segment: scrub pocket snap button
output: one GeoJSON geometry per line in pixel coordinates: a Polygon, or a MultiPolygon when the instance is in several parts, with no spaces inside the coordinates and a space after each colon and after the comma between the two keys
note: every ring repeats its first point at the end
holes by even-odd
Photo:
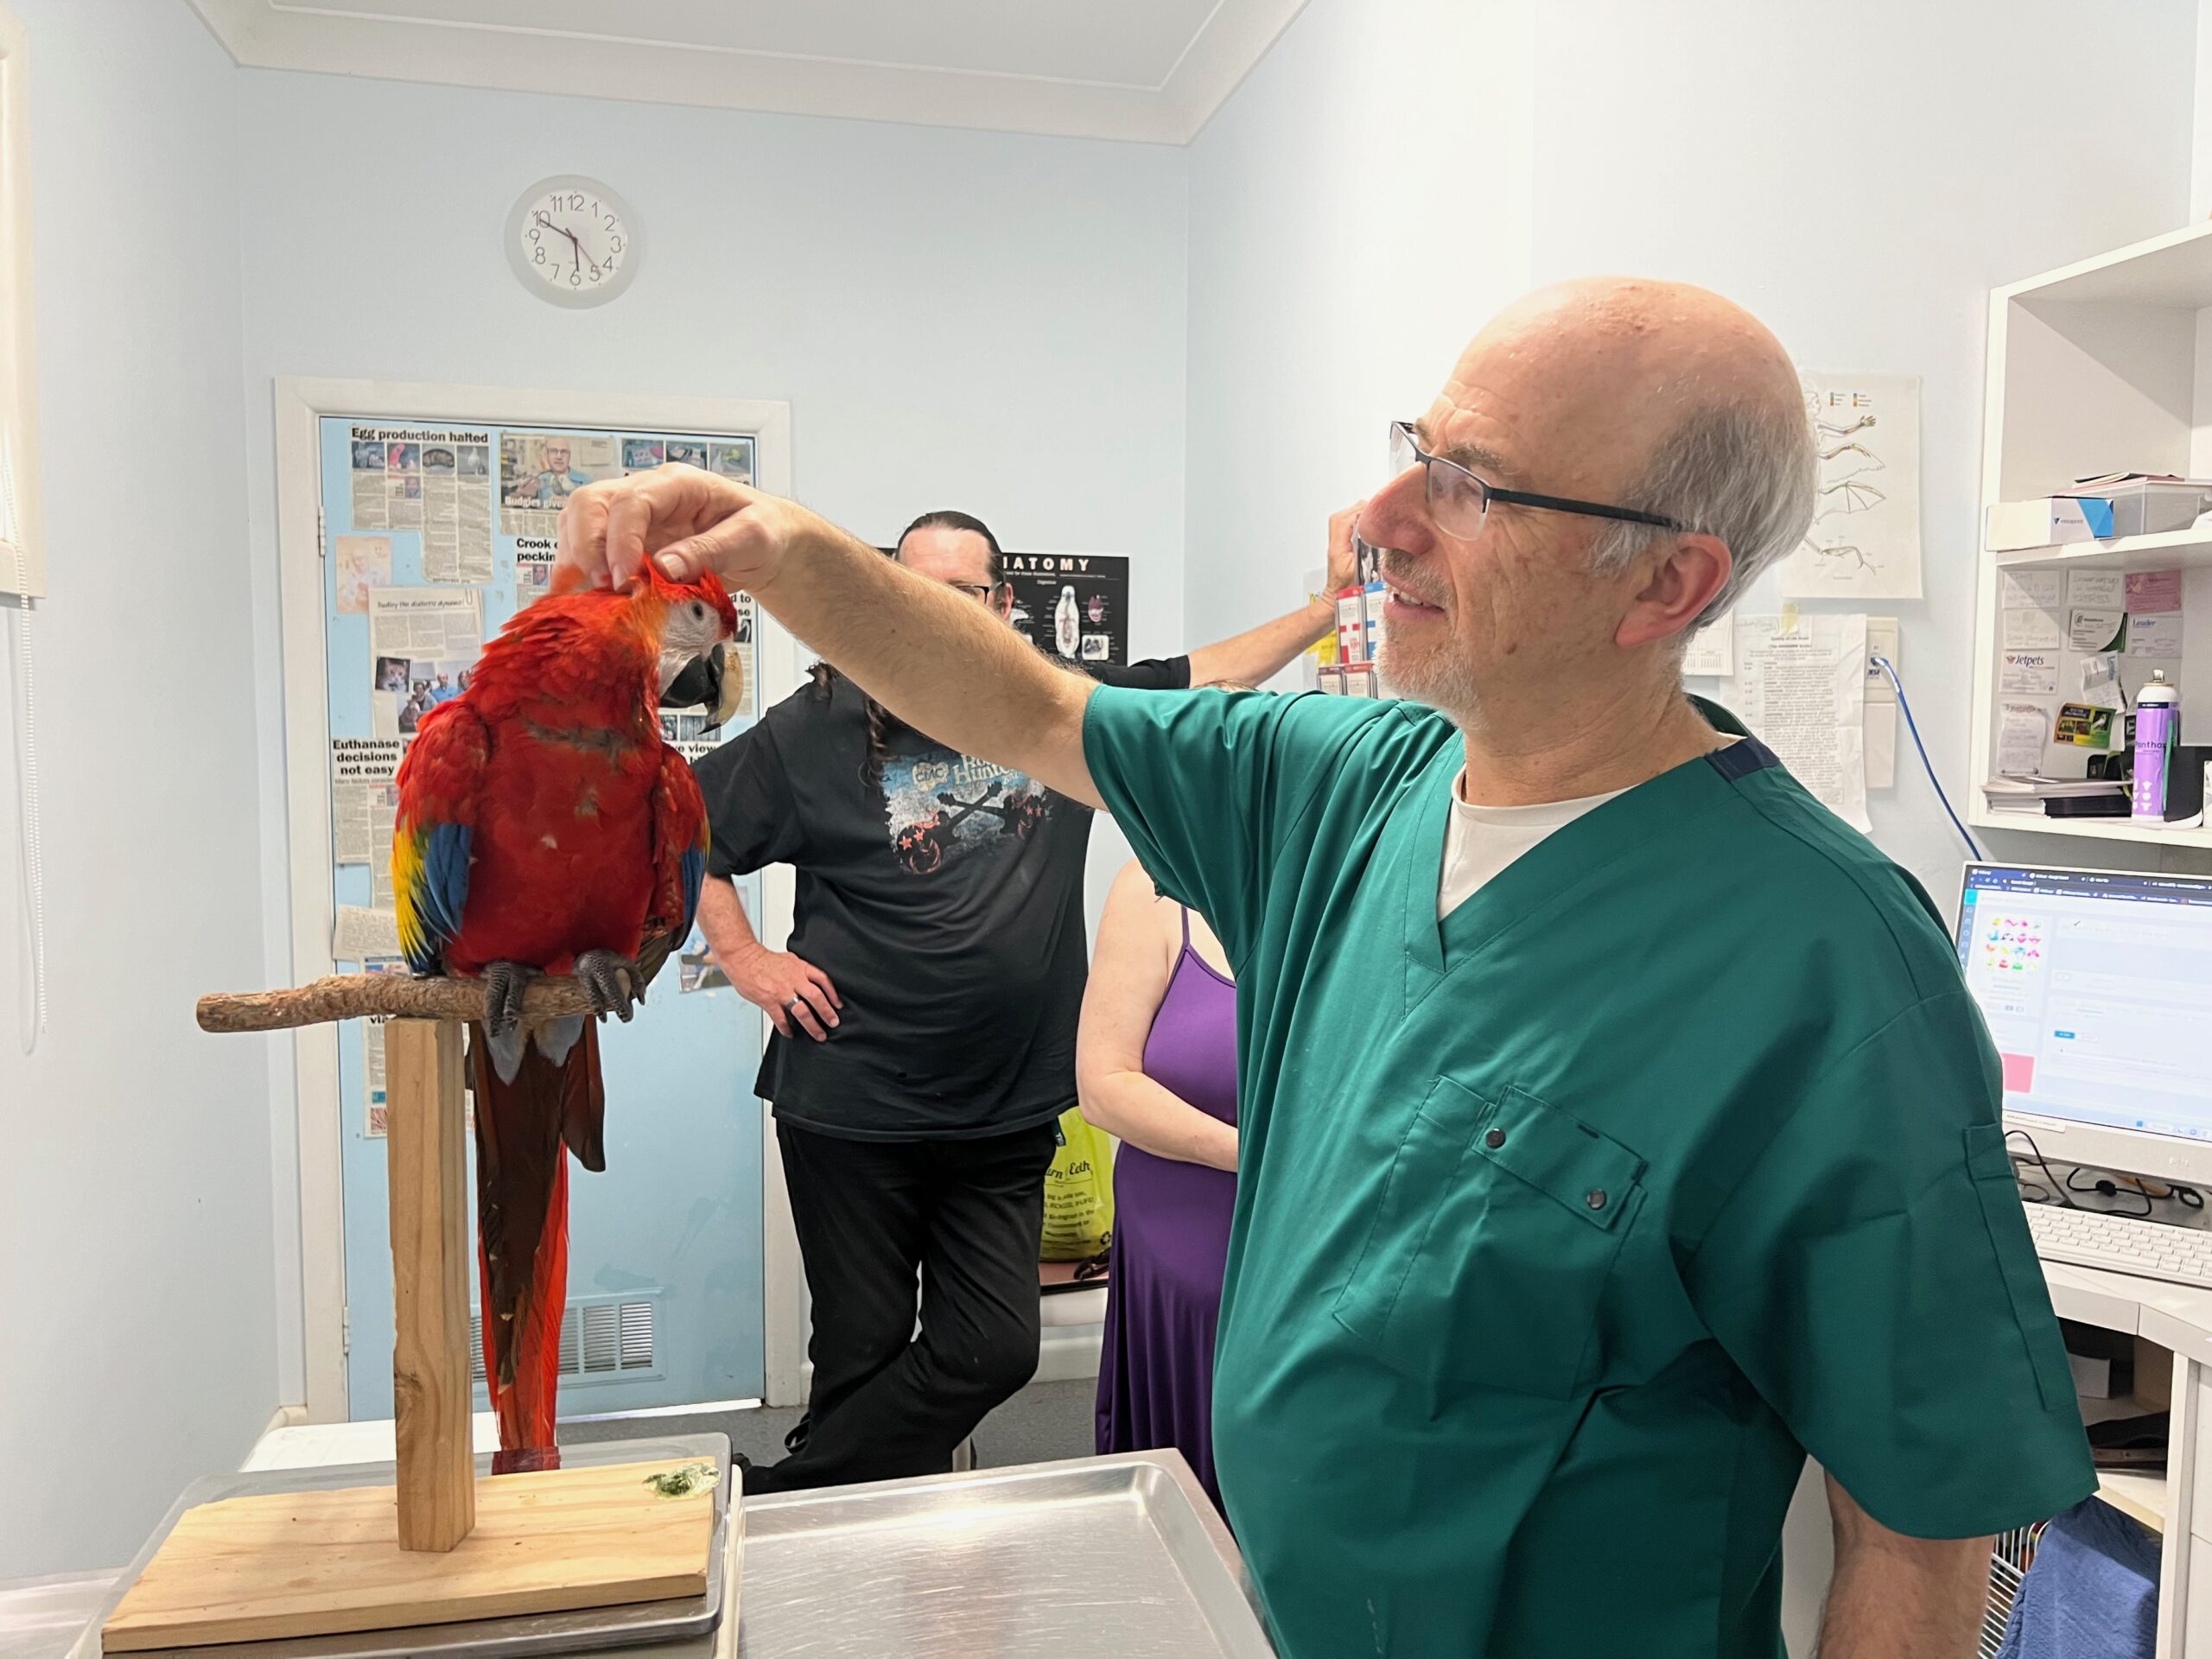
{"type": "Polygon", "coordinates": [[[1485,1134],[1484,1142],[1487,1147],[1493,1149],[1502,1147],[1505,1142],[1507,1137],[1503,1129],[1493,1128],[1485,1134]]]}
{"type": "Polygon", "coordinates": [[[1603,1210],[1608,1202],[1608,1195],[1603,1188],[1593,1188],[1586,1193],[1585,1202],[1588,1208],[1594,1211],[1603,1210]]]}

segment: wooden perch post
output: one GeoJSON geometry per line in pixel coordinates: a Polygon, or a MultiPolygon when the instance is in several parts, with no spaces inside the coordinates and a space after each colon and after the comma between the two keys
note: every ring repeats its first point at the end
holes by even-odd
{"type": "MultiPolygon", "coordinates": [[[[471,1534],[475,1518],[468,1303],[471,1251],[467,1217],[462,1023],[485,1016],[484,987],[474,980],[363,975],[326,977],[289,990],[202,996],[196,1009],[200,1027],[210,1032],[269,1031],[362,1017],[385,1016],[388,1183],[395,1309],[394,1380],[398,1542],[403,1550],[449,1552],[471,1534]]],[[[588,993],[573,977],[548,976],[530,982],[524,999],[524,1023],[531,1026],[592,1011],[588,993]]],[[[655,942],[639,965],[649,982],[669,953],[666,942],[655,942]]]]}
{"type": "Polygon", "coordinates": [[[397,1019],[385,1028],[388,1200],[394,1277],[395,1347],[392,1359],[396,1424],[398,1543],[403,1550],[449,1551],[470,1534],[475,1520],[467,1313],[468,1274],[461,1026],[451,1020],[397,1019]]]}

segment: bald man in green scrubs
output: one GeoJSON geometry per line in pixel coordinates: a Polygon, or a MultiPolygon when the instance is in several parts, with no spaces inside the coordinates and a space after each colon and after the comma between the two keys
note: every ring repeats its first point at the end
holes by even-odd
{"type": "Polygon", "coordinates": [[[1790,360],[1755,319],[1701,289],[1614,279],[1548,289],[1510,308],[1475,339],[1421,421],[1392,430],[1398,467],[1361,518],[1392,588],[1385,671],[1414,702],[1116,691],[1064,675],[965,605],[791,504],[679,467],[580,490],[563,518],[563,554],[590,570],[715,567],[917,728],[1112,810],[1161,888],[1208,916],[1235,960],[1243,1071],[1240,1187],[1218,1345],[1216,1429],[1222,1487],[1279,1644],[1294,1659],[1370,1654],[1465,1659],[1777,1659],[1782,1519],[1808,1451],[1827,1469],[1837,1549],[1823,1659],[1958,1659],[1973,1649],[1993,1534],[2064,1510],[2094,1487],[2065,1358],[2005,1155],[1998,1068],[1933,906],[1915,882],[1818,805],[1724,710],[1681,693],[1685,642],[1799,537],[1810,515],[1813,455],[1790,360]]]}

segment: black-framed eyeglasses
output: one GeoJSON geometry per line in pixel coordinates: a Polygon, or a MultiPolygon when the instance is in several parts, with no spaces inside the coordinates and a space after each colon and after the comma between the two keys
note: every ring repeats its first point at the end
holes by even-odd
{"type": "Polygon", "coordinates": [[[1634,509],[1504,488],[1491,485],[1460,464],[1421,450],[1411,423],[1395,420],[1390,425],[1390,458],[1394,477],[1417,465],[1424,468],[1427,508],[1440,529],[1456,537],[1469,540],[1481,532],[1492,502],[1646,524],[1678,531],[1688,528],[1671,518],[1634,509]]]}
{"type": "Polygon", "coordinates": [[[944,584],[953,590],[958,592],[979,601],[988,603],[997,589],[993,585],[950,582],[944,584]]]}

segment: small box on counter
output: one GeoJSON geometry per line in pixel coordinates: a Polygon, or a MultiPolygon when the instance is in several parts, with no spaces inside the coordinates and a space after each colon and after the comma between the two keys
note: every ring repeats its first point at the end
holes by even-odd
{"type": "Polygon", "coordinates": [[[1377,699],[1381,696],[1373,664],[1362,662],[1347,664],[1344,670],[1347,696],[1377,699]]]}
{"type": "Polygon", "coordinates": [[[2094,497],[2055,496],[1991,505],[1986,512],[1985,546],[1990,551],[2019,550],[2113,536],[2113,510],[2111,502],[2094,497]]]}
{"type": "Polygon", "coordinates": [[[1345,681],[1346,669],[1340,664],[1322,664],[1319,669],[1319,690],[1325,695],[1344,695],[1346,689],[1345,681]]]}
{"type": "Polygon", "coordinates": [[[1348,664],[1366,660],[1366,632],[1364,596],[1363,590],[1355,588],[1344,590],[1336,598],[1339,658],[1342,663],[1348,664]]]}
{"type": "Polygon", "coordinates": [[[1388,592],[1382,583],[1375,582],[1367,588],[1363,595],[1365,661],[1380,663],[1386,627],[1384,611],[1388,592]]]}

